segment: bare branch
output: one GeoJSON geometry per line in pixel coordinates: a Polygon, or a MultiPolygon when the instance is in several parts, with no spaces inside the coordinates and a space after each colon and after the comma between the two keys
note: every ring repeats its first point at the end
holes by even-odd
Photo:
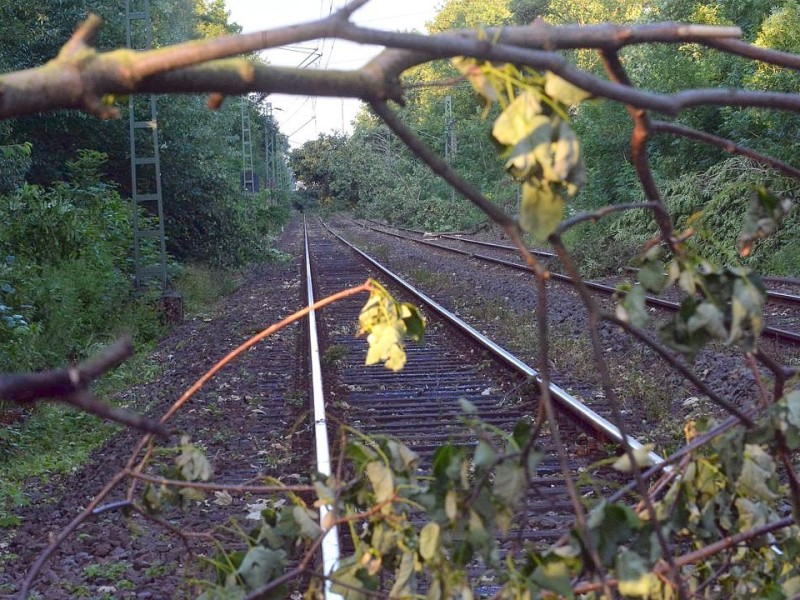
{"type": "Polygon", "coordinates": [[[701,43],[728,53],[734,54],[766,63],[798,70],[800,67],[800,55],[790,53],[757,46],[737,39],[725,39],[720,38],[702,40],[701,43]]]}
{"type": "Polygon", "coordinates": [[[101,402],[92,396],[89,387],[93,381],[121,364],[133,354],[133,345],[130,337],[124,337],[102,351],[99,355],[71,368],[34,373],[10,374],[0,374],[0,399],[21,404],[27,404],[42,400],[51,400],[70,405],[83,411],[150,433],[165,437],[170,435],[169,429],[156,421],[101,402]]]}
{"type": "Polygon", "coordinates": [[[152,476],[142,473],[127,471],[129,476],[161,486],[167,486],[196,489],[206,491],[226,491],[231,492],[257,494],[312,492],[316,489],[311,485],[248,485],[226,484],[210,482],[195,482],[179,480],[175,480],[159,477],[152,476]]]}
{"type": "Polygon", "coordinates": [[[775,169],[795,179],[800,179],[800,170],[780,160],[767,156],[735,143],[728,139],[694,129],[677,123],[671,123],[653,119],[650,123],[652,132],[673,134],[700,141],[722,149],[731,154],[746,156],[755,162],[775,169]]]}
{"type": "MultiPolygon", "coordinates": [[[[633,165],[646,197],[651,202],[655,204],[653,211],[655,219],[664,240],[675,254],[679,254],[679,246],[673,235],[673,226],[671,218],[664,207],[662,198],[656,184],[649,161],[647,147],[651,127],[649,117],[643,109],[629,104],[626,108],[634,124],[631,142],[631,148],[633,159],[633,165]]],[[[611,79],[625,86],[633,86],[616,52],[602,50],[601,54],[605,68],[611,79]]]]}

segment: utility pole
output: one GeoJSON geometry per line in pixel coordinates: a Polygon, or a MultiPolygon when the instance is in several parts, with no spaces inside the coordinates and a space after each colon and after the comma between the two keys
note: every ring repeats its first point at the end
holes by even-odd
{"type": "MultiPolygon", "coordinates": [[[[148,99],[131,94],[129,98],[129,134],[130,144],[131,190],[133,205],[134,269],[136,286],[140,288],[149,280],[158,280],[164,293],[167,288],[167,277],[162,186],[161,178],[157,110],[155,96],[151,94],[148,99]],[[149,218],[142,221],[140,212],[144,209],[149,218]]],[[[150,49],[152,45],[152,25],[149,0],[126,0],[126,42],[129,49],[150,49]]]]}
{"type": "Polygon", "coordinates": [[[253,162],[253,153],[252,138],[249,107],[250,101],[247,95],[241,96],[241,116],[242,132],[241,136],[242,148],[242,189],[245,194],[252,194],[258,191],[257,186],[253,162]]]}

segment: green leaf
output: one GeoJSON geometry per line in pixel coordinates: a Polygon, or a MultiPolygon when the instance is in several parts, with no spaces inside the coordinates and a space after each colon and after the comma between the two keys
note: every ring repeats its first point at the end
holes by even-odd
{"type": "Polygon", "coordinates": [[[394,480],[391,470],[383,463],[378,461],[374,461],[367,464],[366,472],[375,493],[377,502],[384,502],[390,500],[394,495],[394,480]]]}
{"type": "Polygon", "coordinates": [[[731,303],[731,321],[729,337],[727,343],[731,343],[743,339],[746,350],[754,349],[757,336],[761,333],[763,326],[763,315],[762,315],[764,296],[761,290],[746,277],[739,277],[734,281],[731,303]],[[745,332],[749,332],[749,336],[745,337],[745,332]]]}
{"type": "Polygon", "coordinates": [[[777,484],[776,467],[774,460],[761,446],[754,444],[746,444],[742,469],[737,482],[737,488],[741,493],[754,495],[764,500],[773,500],[778,497],[775,488],[777,484]]]}
{"type": "Polygon", "coordinates": [[[406,327],[406,335],[416,342],[422,341],[425,330],[425,320],[418,308],[410,303],[403,303],[401,306],[401,312],[404,323],[406,327]]]}
{"type": "Polygon", "coordinates": [[[567,81],[548,70],[545,74],[545,84],[544,91],[550,97],[560,101],[564,104],[570,106],[578,104],[591,96],[591,94],[567,81]]]}
{"type": "Polygon", "coordinates": [[[420,533],[419,544],[420,554],[424,560],[429,561],[437,554],[439,546],[440,534],[440,526],[435,522],[428,522],[422,529],[420,533]]]}
{"type": "Polygon", "coordinates": [[[316,481],[313,483],[318,499],[324,504],[330,504],[334,501],[335,497],[335,493],[324,483],[320,481],[316,481]]]}
{"type": "Polygon", "coordinates": [[[764,187],[757,187],[755,192],[752,196],[739,239],[737,244],[741,255],[745,257],[750,254],[756,241],[772,235],[776,230],[780,222],[792,208],[793,201],[787,198],[782,199],[772,194],[764,187]]]}
{"type": "Polygon", "coordinates": [[[245,582],[249,589],[255,589],[267,583],[283,572],[287,563],[286,553],[282,550],[272,550],[259,546],[255,546],[249,549],[236,572],[245,582]]]}
{"type": "Polygon", "coordinates": [[[345,559],[334,573],[332,579],[331,592],[339,595],[348,600],[367,600],[371,597],[361,591],[365,586],[364,582],[358,576],[359,569],[363,571],[360,564],[349,559],[345,559]]]}
{"type": "Polygon", "coordinates": [[[724,339],[728,336],[724,321],[724,315],[720,309],[715,305],[707,301],[703,301],[697,307],[694,314],[690,317],[687,323],[688,332],[693,333],[704,328],[710,334],[717,338],[724,339]]]}
{"type": "Polygon", "coordinates": [[[402,556],[395,575],[395,582],[389,593],[389,598],[404,598],[409,597],[412,593],[412,578],[414,571],[414,555],[410,552],[405,552],[402,556]]]}
{"type": "Polygon", "coordinates": [[[794,390],[779,401],[778,406],[781,410],[781,420],[778,425],[783,434],[790,449],[797,449],[800,445],[800,391],[794,390]]]}
{"type": "Polygon", "coordinates": [[[551,559],[537,567],[531,576],[531,580],[542,588],[553,591],[561,597],[570,599],[574,598],[571,582],[570,571],[565,561],[559,559],[555,560],[551,559]]]}
{"type": "Polygon", "coordinates": [[[645,301],[646,297],[643,286],[637,285],[625,294],[621,302],[618,302],[616,309],[616,314],[618,318],[635,326],[642,327],[647,323],[648,315],[645,301]]]}
{"type": "Polygon", "coordinates": [[[642,265],[637,274],[637,279],[647,291],[655,293],[660,293],[666,284],[668,277],[665,271],[665,266],[663,262],[659,260],[647,261],[642,265]]]}
{"type": "Polygon", "coordinates": [[[514,462],[506,462],[499,464],[495,471],[494,492],[508,507],[515,509],[525,489],[526,485],[525,471],[520,465],[514,462]]]}
{"type": "Polygon", "coordinates": [[[311,511],[302,506],[293,506],[292,515],[299,528],[302,535],[311,539],[316,539],[323,531],[314,519],[316,515],[311,511]]]}
{"type": "Polygon", "coordinates": [[[473,461],[476,468],[484,469],[492,465],[496,457],[496,453],[492,446],[484,441],[480,441],[476,448],[473,461]]]}
{"type": "Polygon", "coordinates": [[[160,512],[162,506],[161,499],[161,495],[154,485],[148,482],[145,486],[143,491],[142,498],[143,506],[148,513],[154,514],[160,512]]]}
{"type": "Polygon", "coordinates": [[[176,465],[181,476],[187,481],[208,481],[212,475],[212,468],[203,451],[190,443],[185,435],[182,439],[181,452],[176,459],[176,465]]]}
{"type": "Polygon", "coordinates": [[[558,138],[555,142],[552,161],[552,170],[549,178],[545,173],[545,179],[556,182],[573,184],[568,188],[568,192],[572,195],[585,184],[585,166],[582,159],[580,143],[575,133],[568,123],[562,120],[558,128],[558,138]]]}
{"type": "Polygon", "coordinates": [[[530,438],[532,427],[530,423],[521,419],[515,425],[512,433],[513,445],[514,446],[511,450],[516,451],[520,450],[526,446],[530,438]]]}
{"type": "Polygon", "coordinates": [[[549,117],[537,116],[530,121],[531,128],[529,133],[511,146],[505,168],[511,172],[514,177],[521,179],[541,178],[547,181],[552,181],[552,149],[553,127],[549,117]]]}
{"type": "Polygon", "coordinates": [[[629,540],[634,532],[640,525],[639,519],[634,511],[629,507],[619,504],[611,504],[603,499],[588,515],[587,522],[594,534],[600,556],[605,564],[610,566],[618,550],[618,545],[629,540]]]}
{"type": "Polygon", "coordinates": [[[387,445],[391,458],[392,468],[397,472],[404,472],[414,473],[419,462],[419,456],[411,450],[405,445],[394,440],[388,440],[387,445]]]}
{"type": "Polygon", "coordinates": [[[526,231],[532,233],[538,240],[544,240],[554,231],[563,218],[565,204],[561,195],[554,191],[551,185],[541,185],[537,183],[524,183],[523,187],[522,202],[520,214],[520,225],[526,231]]]}

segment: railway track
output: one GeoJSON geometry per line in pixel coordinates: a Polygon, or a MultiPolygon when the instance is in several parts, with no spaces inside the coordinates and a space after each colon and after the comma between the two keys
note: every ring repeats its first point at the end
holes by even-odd
{"type": "MultiPolygon", "coordinates": [[[[364,340],[353,338],[363,298],[349,299],[331,305],[321,310],[316,325],[319,335],[320,374],[325,384],[313,384],[327,400],[329,409],[368,435],[392,435],[418,453],[423,465],[429,466],[435,449],[448,442],[472,446],[478,441],[458,417],[463,414],[460,399],[466,399],[476,407],[479,418],[508,432],[524,414],[535,414],[536,397],[515,397],[519,389],[536,389],[525,385],[538,375],[533,369],[486,338],[440,306],[319,223],[307,223],[309,272],[314,281],[306,285],[318,298],[358,284],[370,276],[384,283],[395,297],[413,302],[421,308],[429,320],[424,343],[407,347],[408,359],[404,369],[397,374],[380,367],[364,367],[364,340]]],[[[513,538],[546,545],[555,541],[571,526],[574,514],[550,431],[543,428],[537,441],[544,454],[524,500],[525,514],[513,538]]],[[[559,408],[558,421],[570,467],[575,474],[588,468],[591,463],[608,455],[598,451],[599,446],[585,441],[599,438],[610,442],[621,439],[617,428],[557,386],[550,386],[559,408]]],[[[313,417],[318,426],[325,423],[324,412],[313,417]]],[[[630,440],[633,447],[642,447],[637,441],[630,440]]],[[[321,450],[324,464],[327,451],[321,450]]],[[[326,566],[335,559],[326,557],[326,566]]],[[[651,453],[654,462],[661,459],[651,453]]]]}
{"type": "MultiPolygon", "coordinates": [[[[415,235],[407,235],[393,231],[387,226],[367,219],[367,222],[354,222],[360,226],[378,233],[420,244],[502,266],[510,269],[531,272],[530,268],[522,262],[499,257],[498,253],[517,254],[517,249],[510,245],[499,244],[466,238],[462,235],[444,234],[436,236],[450,243],[441,243],[423,238],[424,232],[402,228],[395,228],[415,235]],[[477,246],[483,248],[490,248],[493,254],[487,254],[483,251],[472,251],[464,247],[477,246]]],[[[779,320],[787,314],[786,306],[800,306],[800,295],[778,290],[767,290],[767,299],[770,304],[768,309],[769,315],[779,320]],[[774,305],[781,304],[783,309],[774,305]]],[[[800,332],[788,327],[768,326],[763,331],[763,335],[782,341],[800,345],[800,332]]],[[[676,312],[680,307],[679,303],[662,298],[647,295],[646,304],[676,312]]],[[[584,281],[586,286],[605,295],[612,295],[617,291],[614,285],[592,281],[584,281]]],[[[573,285],[572,278],[551,270],[551,279],[573,285]]],[[[556,258],[553,253],[532,249],[532,252],[547,261],[556,258]]],[[[787,284],[786,280],[780,280],[775,282],[787,284]]]]}

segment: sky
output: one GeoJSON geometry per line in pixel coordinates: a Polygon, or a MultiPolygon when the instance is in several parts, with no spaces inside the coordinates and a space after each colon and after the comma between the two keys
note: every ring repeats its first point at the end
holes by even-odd
{"type": "MultiPolygon", "coordinates": [[[[281,132],[288,136],[291,147],[296,147],[324,133],[352,131],[351,122],[362,104],[357,100],[347,99],[317,98],[277,94],[270,97],[281,132]]],[[[264,30],[325,17],[345,4],[347,0],[226,0],[231,20],[242,26],[244,32],[264,30]]],[[[266,51],[262,54],[271,64],[306,68],[357,69],[380,51],[381,47],[360,45],[340,40],[325,39],[308,42],[298,46],[266,51]]],[[[425,30],[425,23],[432,20],[441,4],[441,0],[372,0],[354,14],[351,20],[361,26],[386,30],[425,30]]]]}

